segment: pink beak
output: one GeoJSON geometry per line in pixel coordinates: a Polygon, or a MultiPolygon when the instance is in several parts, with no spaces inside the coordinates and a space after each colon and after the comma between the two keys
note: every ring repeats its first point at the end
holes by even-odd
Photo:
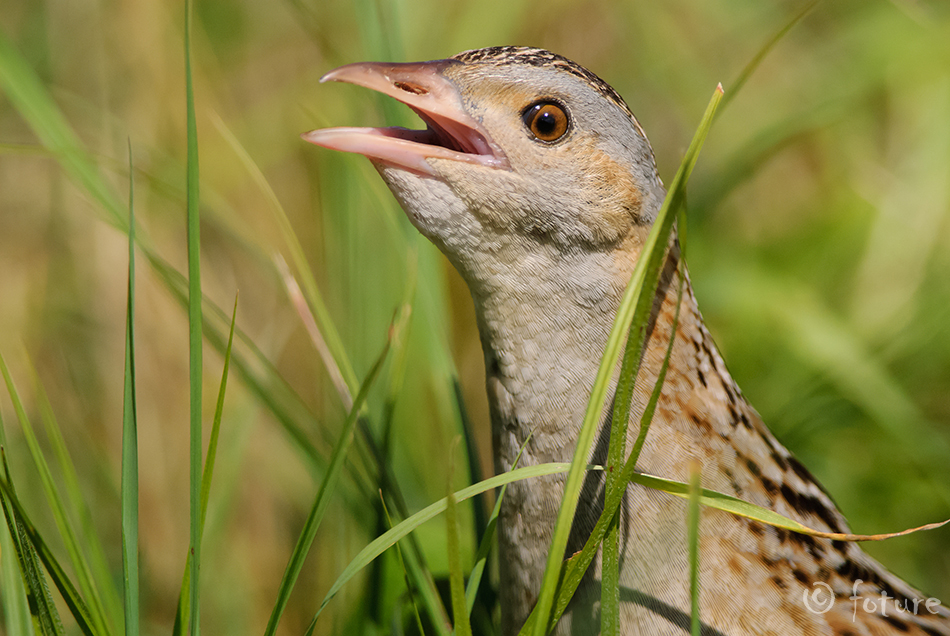
{"type": "Polygon", "coordinates": [[[426,175],[435,174],[427,160],[434,158],[465,162],[493,168],[508,169],[509,165],[505,156],[480,123],[465,112],[458,89],[440,73],[447,65],[459,63],[452,60],[439,60],[430,62],[395,64],[370,62],[350,64],[331,71],[322,77],[320,81],[342,81],[372,89],[395,98],[415,111],[428,125],[427,130],[411,130],[399,127],[379,128],[362,128],[344,127],[315,130],[301,135],[303,139],[322,147],[365,155],[372,160],[394,165],[426,175]]]}

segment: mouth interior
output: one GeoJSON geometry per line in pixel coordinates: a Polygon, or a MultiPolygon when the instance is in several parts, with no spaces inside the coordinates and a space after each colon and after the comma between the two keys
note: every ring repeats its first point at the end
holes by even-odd
{"type": "Polygon", "coordinates": [[[442,147],[462,154],[490,156],[495,158],[495,153],[486,139],[481,133],[474,129],[452,120],[438,116],[415,107],[409,106],[423,121],[427,126],[426,130],[417,130],[395,127],[380,129],[386,135],[421,144],[442,147]]]}

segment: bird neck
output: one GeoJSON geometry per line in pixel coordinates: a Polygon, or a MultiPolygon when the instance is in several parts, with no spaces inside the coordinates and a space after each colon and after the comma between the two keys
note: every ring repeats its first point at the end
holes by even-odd
{"type": "MultiPolygon", "coordinates": [[[[509,469],[529,433],[533,438],[521,461],[529,463],[569,461],[619,304],[649,228],[636,228],[619,247],[611,250],[565,253],[553,246],[534,244],[530,250],[515,245],[493,250],[494,264],[501,257],[506,267],[478,268],[478,262],[467,264],[469,283],[475,302],[486,365],[486,381],[492,417],[497,471],[509,469]]],[[[640,378],[653,385],[670,332],[670,320],[658,324],[648,346],[657,352],[648,351],[640,378]]],[[[678,254],[672,253],[665,277],[666,300],[656,305],[655,312],[663,305],[675,306],[676,289],[671,284],[678,254]]],[[[688,311],[681,314],[686,321],[698,319],[698,312],[688,311]]],[[[684,301],[692,303],[687,280],[684,301]]]]}

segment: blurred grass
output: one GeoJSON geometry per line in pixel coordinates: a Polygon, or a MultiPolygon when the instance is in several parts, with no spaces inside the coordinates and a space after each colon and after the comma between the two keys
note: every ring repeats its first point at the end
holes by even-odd
{"type": "MultiPolygon", "coordinates": [[[[390,362],[368,400],[367,427],[380,440],[390,428],[387,459],[410,513],[444,496],[449,465],[456,463],[455,489],[469,483],[464,450],[447,457],[462,418],[451,381],[458,376],[475,435],[482,474],[493,473],[480,351],[468,292],[439,254],[411,229],[366,160],[317,150],[299,141],[298,133],[321,126],[412,122],[404,109],[355,87],[317,85],[320,74],[339,64],[366,59],[420,60],[494,44],[534,44],[565,54],[600,74],[623,94],[651,137],[663,177],[671,179],[714,82],[729,85],[772,34],[805,5],[789,1],[632,3],[600,0],[531,4],[519,0],[446,3],[423,0],[304,3],[194,3],[192,52],[202,191],[202,286],[209,300],[226,308],[241,291],[239,327],[300,396],[265,383],[270,406],[237,375],[229,387],[202,554],[202,624],[207,633],[263,632],[283,573],[347,414],[272,264],[274,252],[293,262],[271,195],[286,212],[358,378],[364,378],[384,344],[394,312],[410,293],[414,306],[402,363],[390,362]],[[271,189],[248,177],[248,162],[220,130],[229,130],[271,189]],[[292,422],[322,463],[284,432],[292,422]]],[[[689,198],[691,275],[705,316],[738,383],[774,430],[830,489],[858,532],[888,532],[946,517],[950,430],[950,97],[950,9],[942,2],[844,0],[820,5],[779,43],[716,122],[692,181],[689,198]],[[857,353],[858,364],[823,354],[840,349],[857,353]]],[[[25,345],[51,401],[114,577],[121,572],[119,489],[122,419],[127,239],[118,220],[125,210],[103,207],[127,188],[127,137],[135,152],[137,236],[180,272],[186,271],[183,16],[179,4],[102,2],[92,4],[0,3],[0,33],[27,63],[83,145],[104,183],[87,182],[90,167],[72,149],[51,157],[39,144],[72,146],[70,137],[38,137],[24,112],[37,98],[17,99],[3,79],[0,118],[0,343],[30,415],[43,412],[43,398],[30,388],[28,363],[8,353],[25,345]]],[[[140,267],[137,280],[136,373],[140,482],[143,634],[171,631],[188,538],[188,319],[157,270],[140,267]]],[[[378,534],[376,466],[363,438],[357,438],[337,497],[332,499],[277,633],[303,633],[324,594],[356,553],[378,534]]],[[[321,633],[382,632],[413,623],[401,566],[391,550],[377,569],[343,587],[320,618],[321,633]]],[[[868,545],[867,550],[929,594],[950,599],[950,529],[868,545]]],[[[46,538],[57,536],[25,438],[11,426],[7,452],[20,500],[46,538]]],[[[448,591],[445,524],[438,518],[421,529],[417,542],[427,566],[448,591]]],[[[477,545],[471,502],[458,503],[462,571],[471,569],[477,545]]],[[[223,357],[206,346],[204,420],[210,422],[223,357]]],[[[253,350],[239,336],[233,360],[268,378],[253,350]]],[[[57,442],[37,436],[49,458],[57,442]]],[[[0,409],[12,422],[9,398],[2,397],[0,409]]],[[[70,483],[51,461],[54,481],[70,483]]]]}

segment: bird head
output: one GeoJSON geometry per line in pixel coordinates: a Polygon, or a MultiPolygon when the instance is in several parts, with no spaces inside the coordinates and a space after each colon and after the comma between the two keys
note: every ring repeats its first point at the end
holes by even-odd
{"type": "Polygon", "coordinates": [[[376,166],[414,225],[454,262],[465,276],[474,264],[468,262],[472,253],[497,252],[514,246],[529,254],[541,245],[560,251],[608,251],[619,245],[634,227],[650,225],[664,195],[648,140],[621,96],[594,74],[561,56],[539,49],[523,47],[498,47],[464,52],[449,59],[409,64],[371,63],[350,64],[327,73],[321,81],[345,81],[384,93],[409,106],[428,125],[424,131],[399,128],[328,128],[305,133],[302,138],[319,146],[366,155],[376,166]]]}

